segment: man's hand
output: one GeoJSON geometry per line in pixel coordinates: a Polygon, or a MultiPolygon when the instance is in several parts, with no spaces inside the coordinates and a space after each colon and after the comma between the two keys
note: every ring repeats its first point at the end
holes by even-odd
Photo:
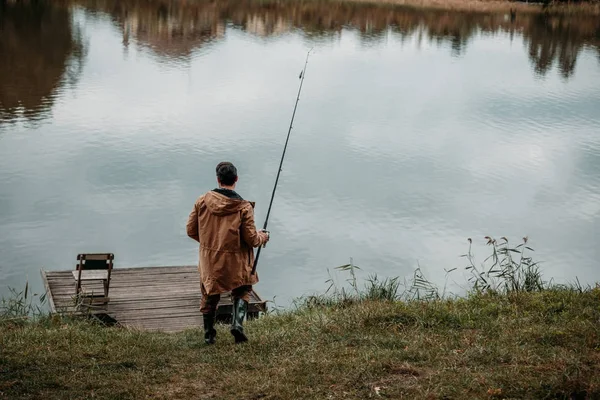
{"type": "Polygon", "coordinates": [[[267,243],[269,240],[269,234],[267,231],[261,230],[257,232],[260,238],[261,242],[263,245],[267,243]]]}

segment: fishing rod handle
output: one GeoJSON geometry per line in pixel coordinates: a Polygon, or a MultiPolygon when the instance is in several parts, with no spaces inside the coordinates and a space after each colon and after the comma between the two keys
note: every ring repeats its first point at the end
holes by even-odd
{"type": "MultiPolygon", "coordinates": [[[[267,230],[263,228],[264,229],[260,229],[259,232],[261,232],[266,233],[269,239],[270,239],[270,232],[267,230]]],[[[266,242],[260,247],[266,247],[267,242],[266,242]]]]}

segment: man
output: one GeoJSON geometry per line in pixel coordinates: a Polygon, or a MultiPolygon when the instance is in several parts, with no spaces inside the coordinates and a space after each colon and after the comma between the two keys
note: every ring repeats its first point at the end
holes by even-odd
{"type": "Polygon", "coordinates": [[[187,222],[187,236],[199,242],[199,266],[201,293],[201,311],[203,315],[205,342],[212,345],[215,341],[216,333],[214,326],[217,307],[221,293],[232,292],[233,310],[231,331],[236,343],[248,341],[243,329],[243,320],[246,314],[251,289],[258,281],[257,275],[252,273],[254,258],[254,248],[266,244],[270,238],[266,232],[257,231],[254,220],[254,203],[245,200],[234,191],[238,178],[236,166],[229,162],[221,162],[215,167],[219,187],[200,196],[195,203],[187,222]]]}

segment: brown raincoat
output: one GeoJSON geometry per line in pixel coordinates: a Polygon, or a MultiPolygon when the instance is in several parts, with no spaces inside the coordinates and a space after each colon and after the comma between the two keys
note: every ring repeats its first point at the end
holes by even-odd
{"type": "Polygon", "coordinates": [[[228,292],[243,285],[255,285],[258,281],[257,273],[251,274],[254,261],[254,248],[263,244],[255,226],[254,217],[254,203],[244,200],[233,199],[212,190],[198,198],[188,219],[187,226],[187,235],[199,242],[199,262],[198,266],[202,284],[207,294],[212,295],[228,292]]]}

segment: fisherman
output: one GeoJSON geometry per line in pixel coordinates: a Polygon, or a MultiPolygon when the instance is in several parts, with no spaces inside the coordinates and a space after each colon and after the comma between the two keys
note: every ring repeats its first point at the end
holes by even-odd
{"type": "Polygon", "coordinates": [[[235,343],[248,341],[243,329],[243,320],[246,315],[251,289],[258,281],[257,273],[252,273],[254,258],[254,248],[268,243],[269,237],[267,232],[256,229],[254,219],[254,203],[243,199],[235,190],[238,179],[236,166],[229,162],[220,162],[216,168],[218,187],[200,196],[196,201],[187,221],[187,236],[199,242],[199,262],[198,266],[200,275],[201,301],[200,309],[203,315],[205,343],[215,344],[216,332],[214,328],[217,307],[222,293],[231,292],[233,303],[232,323],[230,332],[235,337],[235,343]]]}

